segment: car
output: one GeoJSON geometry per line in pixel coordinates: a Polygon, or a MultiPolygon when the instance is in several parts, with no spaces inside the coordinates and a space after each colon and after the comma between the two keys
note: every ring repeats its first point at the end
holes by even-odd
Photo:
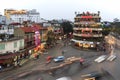
{"type": "Polygon", "coordinates": [[[64,61],[65,57],[63,56],[59,56],[57,58],[56,56],[53,60],[55,61],[53,62],[59,62],[64,61]]]}
{"type": "Polygon", "coordinates": [[[73,80],[69,77],[62,77],[57,79],[55,80],[73,80]]]}
{"type": "Polygon", "coordinates": [[[92,72],[91,72],[87,74],[81,75],[81,77],[85,80],[95,80],[103,76],[102,75],[100,72],[96,71],[92,72]]]}
{"type": "Polygon", "coordinates": [[[94,60],[96,62],[100,63],[104,61],[107,57],[106,55],[103,55],[94,60]]]}

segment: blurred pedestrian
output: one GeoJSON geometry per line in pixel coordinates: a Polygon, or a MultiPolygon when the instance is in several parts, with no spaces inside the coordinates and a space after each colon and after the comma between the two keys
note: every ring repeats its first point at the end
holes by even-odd
{"type": "Polygon", "coordinates": [[[63,56],[65,52],[65,51],[63,49],[62,54],[63,56]]]}
{"type": "Polygon", "coordinates": [[[0,70],[2,70],[2,66],[0,64],[0,70]]]}
{"type": "Polygon", "coordinates": [[[39,59],[39,54],[37,54],[36,58],[39,59]]]}
{"type": "Polygon", "coordinates": [[[43,80],[43,78],[39,78],[38,80],[43,80]]]}
{"type": "Polygon", "coordinates": [[[80,58],[80,64],[82,67],[84,60],[83,58],[80,58]]]}
{"type": "Polygon", "coordinates": [[[46,59],[46,64],[50,63],[52,61],[53,57],[52,56],[48,56],[46,59]]]}
{"type": "Polygon", "coordinates": [[[103,46],[103,51],[106,52],[106,48],[104,47],[103,46]]]}

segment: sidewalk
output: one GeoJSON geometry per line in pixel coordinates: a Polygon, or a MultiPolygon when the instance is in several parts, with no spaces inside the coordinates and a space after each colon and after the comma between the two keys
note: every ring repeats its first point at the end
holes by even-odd
{"type": "MultiPolygon", "coordinates": [[[[28,62],[29,60],[30,62],[30,58],[25,59],[21,60],[20,64],[21,66],[28,62]]],[[[5,68],[0,71],[1,72],[7,71],[18,67],[16,66],[17,67],[14,66],[10,66],[12,67],[5,68]]]]}
{"type": "Polygon", "coordinates": [[[21,60],[20,65],[23,65],[31,59],[29,58],[21,60]]]}

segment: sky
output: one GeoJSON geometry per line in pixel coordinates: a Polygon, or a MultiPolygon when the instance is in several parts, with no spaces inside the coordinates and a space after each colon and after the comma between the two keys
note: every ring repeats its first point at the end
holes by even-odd
{"type": "Polygon", "coordinates": [[[120,0],[1,0],[0,5],[0,13],[3,14],[4,14],[4,9],[15,9],[19,10],[22,9],[28,9],[26,10],[36,9],[39,13],[40,11],[40,17],[48,20],[57,19],[67,19],[73,21],[74,21],[75,13],[75,12],[79,12],[80,13],[90,11],[88,12],[94,13],[98,13],[96,12],[100,11],[100,16],[101,14],[102,21],[113,21],[114,18],[116,18],[120,19],[120,0]]]}

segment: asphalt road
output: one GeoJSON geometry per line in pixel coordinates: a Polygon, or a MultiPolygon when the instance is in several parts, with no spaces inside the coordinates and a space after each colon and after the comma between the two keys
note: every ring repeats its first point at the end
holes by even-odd
{"type": "MultiPolygon", "coordinates": [[[[45,55],[40,56],[40,58],[36,60],[31,60],[22,66],[23,67],[13,69],[5,72],[0,73],[0,80],[40,80],[38,79],[43,78],[45,80],[55,80],[60,77],[67,76],[71,77],[74,80],[83,80],[79,77],[83,74],[86,74],[90,72],[97,71],[101,71],[101,67],[100,66],[104,64],[97,64],[93,62],[94,59],[100,55],[104,53],[102,51],[100,52],[87,50],[81,51],[83,50],[79,50],[68,45],[69,46],[62,46],[65,45],[61,42],[58,43],[60,44],[58,44],[54,47],[49,50],[48,49],[48,54],[43,54],[45,55]],[[61,63],[57,63],[51,62],[51,63],[47,65],[45,64],[46,60],[46,58],[48,55],[55,56],[53,57],[57,56],[62,55],[62,50],[65,50],[64,57],[65,55],[65,58],[71,57],[72,56],[81,57],[85,58],[85,62],[83,67],[81,66],[80,66],[79,62],[77,62],[69,66],[67,66],[63,68],[59,69],[54,72],[56,74],[52,75],[44,72],[39,71],[42,69],[49,68],[49,67],[58,65],[61,63]]],[[[112,80],[110,79],[115,80],[109,77],[112,77],[110,76],[112,75],[108,74],[104,76],[99,80],[112,80]]]]}

